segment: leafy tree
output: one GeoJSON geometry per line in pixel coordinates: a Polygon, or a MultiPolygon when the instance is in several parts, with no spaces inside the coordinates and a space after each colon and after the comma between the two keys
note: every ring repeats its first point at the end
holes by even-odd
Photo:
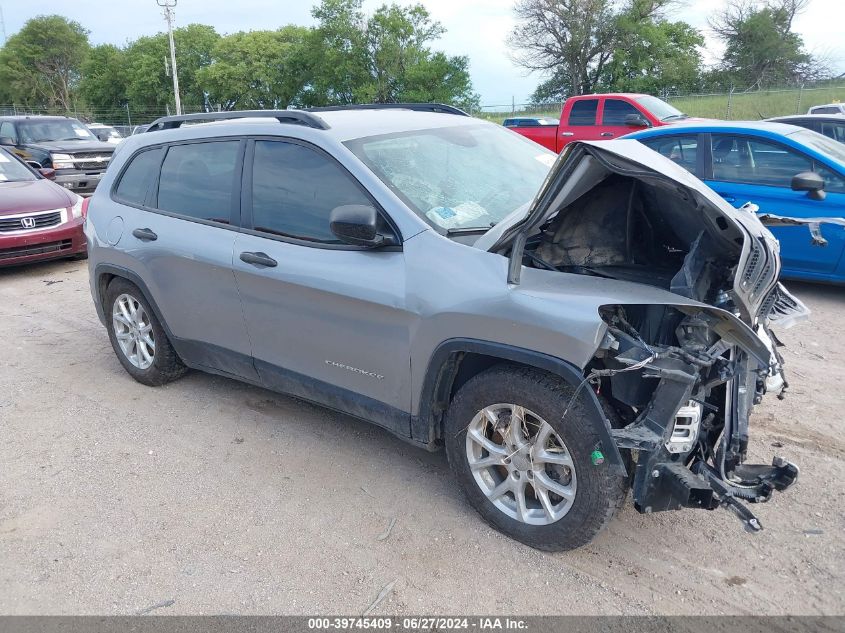
{"type": "Polygon", "coordinates": [[[89,49],[88,32],[78,23],[57,15],[35,17],[28,21],[18,33],[9,37],[5,45],[0,51],[0,96],[4,100],[26,105],[50,107],[66,111],[73,109],[73,97],[79,81],[81,67],[89,49]]]}
{"type": "Polygon", "coordinates": [[[622,16],[619,22],[620,33],[619,42],[598,81],[602,89],[653,94],[664,94],[693,91],[700,86],[702,62],[699,47],[704,46],[704,38],[696,29],[684,22],[671,22],[664,20],[654,20],[638,21],[622,16]]]}
{"type": "Polygon", "coordinates": [[[301,98],[302,105],[316,106],[355,103],[358,91],[367,81],[367,59],[361,0],[323,0],[321,4],[313,8],[312,15],[319,24],[310,31],[297,62],[307,76],[307,82],[301,98]]]}
{"type": "MultiPolygon", "coordinates": [[[[128,86],[127,95],[131,103],[160,108],[173,103],[173,93],[172,78],[167,72],[170,62],[169,42],[166,32],[151,36],[141,37],[129,45],[126,51],[128,86]]],[[[191,24],[174,30],[174,37],[181,101],[188,107],[207,107],[206,94],[198,80],[198,72],[211,64],[214,47],[220,37],[211,25],[191,24]]]]}
{"type": "Polygon", "coordinates": [[[213,62],[197,72],[197,81],[208,94],[208,100],[213,107],[218,104],[225,110],[242,109],[285,108],[293,102],[302,89],[306,79],[297,64],[308,33],[308,28],[290,25],[275,31],[263,31],[241,32],[226,36],[217,41],[212,52],[213,62]]]}
{"type": "MultiPolygon", "coordinates": [[[[624,0],[617,2],[610,0],[517,0],[514,10],[518,21],[508,39],[509,45],[514,49],[513,60],[530,71],[540,71],[551,76],[559,87],[558,94],[573,95],[593,92],[606,71],[605,67],[612,60],[614,52],[620,48],[626,34],[626,22],[638,24],[654,19],[670,0],[624,0]]],[[[540,93],[551,94],[553,85],[541,86],[540,93]]]]}
{"type": "Polygon", "coordinates": [[[725,53],[714,79],[722,83],[728,82],[749,88],[759,88],[807,79],[819,79],[829,75],[829,70],[821,60],[816,60],[804,50],[802,38],[792,31],[792,23],[796,15],[805,9],[810,0],[731,0],[724,10],[715,16],[710,23],[711,28],[726,45],[725,53]]]}
{"type": "Polygon", "coordinates": [[[126,68],[126,56],[123,50],[113,45],[103,44],[92,48],[81,67],[81,78],[79,86],[79,94],[85,104],[100,111],[106,108],[112,108],[116,110],[124,107],[127,102],[127,90],[128,78],[126,68]]]}
{"type": "Polygon", "coordinates": [[[394,4],[381,6],[366,20],[361,9],[361,0],[324,0],[312,13],[319,23],[305,40],[303,65],[307,70],[308,79],[300,100],[305,105],[347,104],[365,102],[391,103],[407,101],[434,101],[450,103],[468,108],[478,107],[478,97],[473,91],[466,57],[445,55],[431,50],[429,45],[444,33],[442,25],[432,19],[422,4],[404,7],[394,4]]]}

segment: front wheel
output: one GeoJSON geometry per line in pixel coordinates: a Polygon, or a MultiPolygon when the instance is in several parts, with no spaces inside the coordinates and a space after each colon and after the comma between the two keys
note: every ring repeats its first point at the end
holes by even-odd
{"type": "Polygon", "coordinates": [[[449,407],[444,428],[447,453],[453,471],[470,502],[488,523],[508,536],[541,550],[554,551],[574,549],[587,543],[609,522],[627,493],[628,481],[624,476],[612,474],[607,460],[596,459],[594,453],[600,445],[599,432],[592,417],[587,415],[580,398],[569,406],[574,389],[557,377],[538,370],[510,365],[499,365],[477,375],[461,387],[449,407]],[[570,406],[565,419],[562,414],[570,406]]]}

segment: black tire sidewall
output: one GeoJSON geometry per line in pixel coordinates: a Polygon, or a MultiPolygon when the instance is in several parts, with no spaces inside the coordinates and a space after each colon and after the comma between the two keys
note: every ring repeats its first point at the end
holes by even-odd
{"type": "Polygon", "coordinates": [[[137,381],[150,386],[159,386],[176,378],[182,365],[173,351],[166,334],[158,318],[143,293],[132,283],[122,279],[114,279],[106,289],[104,307],[109,338],[114,351],[119,361],[126,371],[137,381]],[[116,299],[124,294],[134,297],[142,306],[150,321],[155,338],[155,353],[152,364],[147,369],[141,369],[133,365],[126,356],[118,343],[112,319],[112,314],[116,299]]]}
{"type": "Polygon", "coordinates": [[[572,405],[564,420],[563,414],[575,389],[555,376],[532,369],[503,365],[483,372],[466,383],[455,396],[448,411],[444,429],[446,450],[451,467],[470,502],[488,523],[502,532],[532,547],[549,551],[573,549],[589,542],[609,521],[627,490],[627,477],[611,474],[608,459],[600,464],[593,464],[591,455],[600,445],[600,437],[592,416],[587,415],[581,395],[572,405]],[[468,462],[466,452],[466,428],[478,411],[494,403],[512,403],[521,405],[538,415],[550,424],[569,450],[575,466],[576,494],[571,507],[564,517],[549,525],[527,525],[506,515],[492,504],[477,485],[468,462]]]}

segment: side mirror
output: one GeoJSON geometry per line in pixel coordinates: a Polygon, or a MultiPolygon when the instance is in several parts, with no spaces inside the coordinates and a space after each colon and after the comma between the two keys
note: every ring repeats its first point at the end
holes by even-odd
{"type": "Polygon", "coordinates": [[[624,121],[625,125],[631,127],[651,127],[650,122],[641,114],[636,114],[632,113],[625,116],[624,121]]]}
{"type": "Polygon", "coordinates": [[[49,180],[55,181],[56,177],[56,173],[54,169],[50,168],[38,168],[39,173],[45,178],[49,180]]]}
{"type": "Polygon", "coordinates": [[[0,145],[8,146],[12,146],[16,145],[15,140],[10,137],[9,137],[4,136],[0,137],[0,145]]]}
{"type": "Polygon", "coordinates": [[[372,248],[394,244],[392,237],[383,235],[378,232],[378,212],[374,207],[367,205],[342,205],[332,210],[330,217],[330,228],[334,235],[347,244],[370,247],[372,248]]]}
{"type": "Polygon", "coordinates": [[[814,172],[802,172],[793,177],[791,183],[791,189],[794,191],[804,191],[808,192],[808,198],[815,200],[824,200],[826,196],[824,189],[824,179],[818,174],[814,172]]]}

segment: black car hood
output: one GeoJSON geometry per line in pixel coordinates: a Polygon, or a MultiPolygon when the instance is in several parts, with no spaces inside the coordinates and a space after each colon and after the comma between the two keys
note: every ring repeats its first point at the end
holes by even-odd
{"type": "Polygon", "coordinates": [[[28,143],[24,145],[26,148],[43,150],[48,152],[61,153],[94,152],[101,152],[110,154],[113,152],[115,145],[99,141],[78,141],[74,140],[66,141],[43,141],[35,143],[28,143]]]}

